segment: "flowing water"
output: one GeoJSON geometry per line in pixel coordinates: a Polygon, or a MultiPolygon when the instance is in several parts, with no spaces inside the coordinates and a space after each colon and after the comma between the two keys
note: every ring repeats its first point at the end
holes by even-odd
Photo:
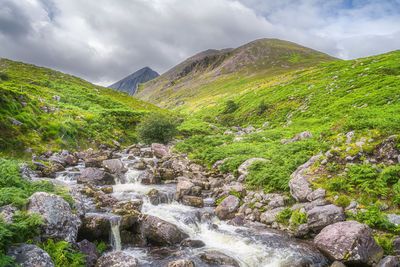
{"type": "MultiPolygon", "coordinates": [[[[144,185],[140,183],[139,176],[142,171],[132,169],[133,164],[143,159],[138,158],[129,159],[127,154],[121,153],[121,159],[128,170],[125,175],[125,183],[113,185],[113,196],[121,201],[127,201],[139,200],[143,201],[142,213],[152,215],[160,218],[175,225],[188,234],[190,239],[203,241],[206,245],[201,248],[180,248],[183,253],[174,253],[173,249],[170,256],[166,258],[158,255],[149,248],[126,246],[121,247],[121,239],[119,229],[120,217],[116,216],[110,218],[112,229],[112,246],[114,250],[121,250],[134,256],[139,260],[139,266],[164,266],[167,262],[177,259],[184,258],[193,260],[197,266],[212,266],[204,263],[196,256],[200,253],[211,250],[219,251],[235,259],[242,267],[263,266],[311,266],[306,263],[316,266],[326,266],[326,259],[302,243],[298,241],[268,230],[264,227],[240,227],[232,226],[212,215],[214,207],[195,208],[183,205],[173,200],[175,185],[170,184],[158,185],[144,185]],[[155,188],[163,195],[162,204],[156,205],[151,205],[146,193],[155,188]]],[[[62,179],[72,183],[77,174],[69,173],[68,169],[64,174],[60,175],[57,179],[62,179]]],[[[213,203],[213,199],[205,199],[205,203],[213,203]]],[[[155,164],[156,159],[144,159],[155,164]]],[[[74,170],[78,172],[81,166],[74,170]]]]}

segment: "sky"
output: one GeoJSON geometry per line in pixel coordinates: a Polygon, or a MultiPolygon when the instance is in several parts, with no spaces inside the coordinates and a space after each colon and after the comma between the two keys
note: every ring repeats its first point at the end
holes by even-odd
{"type": "Polygon", "coordinates": [[[259,38],[275,38],[291,41],[343,59],[351,59],[369,56],[400,49],[400,0],[193,0],[0,0],[0,56],[10,59],[47,67],[78,76],[94,83],[106,86],[117,81],[143,67],[148,66],[161,74],[185,59],[203,50],[212,49],[234,48],[259,38]]]}

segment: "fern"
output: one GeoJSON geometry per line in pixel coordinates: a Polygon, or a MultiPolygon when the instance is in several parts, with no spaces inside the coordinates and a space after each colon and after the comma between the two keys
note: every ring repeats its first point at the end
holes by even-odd
{"type": "Polygon", "coordinates": [[[85,266],[86,260],[83,258],[87,257],[81,251],[73,250],[71,244],[64,241],[60,241],[55,243],[52,239],[48,239],[45,243],[38,245],[49,254],[53,261],[56,267],[72,267],[85,266]]]}

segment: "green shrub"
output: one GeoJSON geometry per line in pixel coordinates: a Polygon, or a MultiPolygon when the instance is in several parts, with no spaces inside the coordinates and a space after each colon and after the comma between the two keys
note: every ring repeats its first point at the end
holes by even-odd
{"type": "Polygon", "coordinates": [[[3,72],[0,72],[0,79],[4,81],[10,80],[8,79],[10,78],[8,74],[3,72]]]}
{"type": "Polygon", "coordinates": [[[265,111],[266,112],[268,107],[266,106],[268,105],[266,105],[264,100],[262,100],[258,106],[257,105],[256,111],[258,115],[262,115],[265,111]]]}
{"type": "Polygon", "coordinates": [[[335,201],[335,203],[337,206],[345,208],[345,207],[349,206],[350,202],[350,200],[347,196],[341,195],[343,196],[339,196],[335,201]]]}
{"type": "Polygon", "coordinates": [[[214,117],[210,115],[207,115],[203,116],[202,120],[209,123],[215,123],[215,117],[214,117]]]}
{"type": "Polygon", "coordinates": [[[229,100],[225,102],[225,106],[222,113],[224,114],[228,114],[232,113],[238,109],[238,105],[232,100],[229,100]]]}
{"type": "Polygon", "coordinates": [[[302,224],[307,223],[307,218],[306,213],[302,212],[299,212],[299,210],[294,210],[292,213],[291,218],[290,216],[290,221],[294,226],[298,226],[302,224]]]}
{"type": "Polygon", "coordinates": [[[395,238],[395,236],[391,234],[381,234],[374,236],[374,237],[377,243],[383,248],[386,255],[393,255],[394,253],[392,242],[395,238]]]}
{"type": "Polygon", "coordinates": [[[137,126],[136,129],[138,137],[142,142],[147,143],[155,143],[153,142],[161,143],[165,143],[167,142],[177,135],[177,120],[162,114],[156,113],[152,113],[143,117],[141,121],[137,126]]]}
{"type": "Polygon", "coordinates": [[[51,239],[49,239],[44,243],[38,245],[49,254],[53,261],[56,267],[72,267],[85,266],[86,260],[83,258],[87,257],[80,251],[72,249],[72,245],[69,243],[64,241],[60,241],[56,243],[51,239]]]}
{"type": "Polygon", "coordinates": [[[223,197],[222,197],[217,200],[216,203],[217,207],[226,197],[227,196],[223,197]]]}
{"type": "Polygon", "coordinates": [[[284,225],[288,225],[293,212],[289,207],[287,207],[281,211],[276,215],[275,216],[277,222],[282,224],[284,225]]]}
{"type": "Polygon", "coordinates": [[[218,119],[218,123],[219,123],[224,126],[229,127],[234,125],[235,121],[235,117],[231,114],[222,114],[218,119]]]}
{"type": "Polygon", "coordinates": [[[96,240],[94,242],[95,246],[96,245],[98,253],[101,254],[109,248],[109,245],[103,241],[100,241],[100,242],[96,240]]]}

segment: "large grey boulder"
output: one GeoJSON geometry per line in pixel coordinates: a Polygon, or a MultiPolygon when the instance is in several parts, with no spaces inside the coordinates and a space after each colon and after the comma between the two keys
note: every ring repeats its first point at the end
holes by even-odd
{"type": "Polygon", "coordinates": [[[170,155],[170,149],[166,146],[162,144],[157,143],[153,143],[151,146],[152,151],[154,155],[158,158],[162,158],[170,155]]]}
{"type": "Polygon", "coordinates": [[[263,212],[260,216],[260,222],[267,224],[271,224],[276,221],[276,215],[285,208],[281,207],[279,207],[268,211],[263,212]]]}
{"type": "Polygon", "coordinates": [[[204,262],[211,265],[220,266],[240,267],[239,263],[234,259],[232,257],[228,256],[221,252],[217,251],[206,251],[199,254],[198,257],[204,262]]]}
{"type": "Polygon", "coordinates": [[[44,219],[44,226],[42,226],[41,237],[45,239],[51,238],[57,241],[63,240],[70,243],[74,243],[76,240],[78,229],[81,224],[81,222],[77,215],[73,214],[69,205],[64,199],[59,196],[53,194],[42,192],[35,193],[29,198],[28,213],[37,213],[44,219]]]}
{"type": "Polygon", "coordinates": [[[87,257],[83,258],[86,260],[86,267],[92,267],[96,265],[97,260],[100,256],[98,252],[97,247],[91,242],[85,239],[76,244],[77,249],[81,251],[87,257]]]}
{"type": "Polygon", "coordinates": [[[240,205],[240,201],[238,197],[231,195],[230,195],[224,199],[215,209],[215,213],[219,219],[223,220],[227,219],[231,219],[233,218],[240,205]]]}
{"type": "Polygon", "coordinates": [[[162,245],[171,245],[176,244],[181,242],[189,236],[181,230],[176,226],[157,217],[149,215],[144,215],[140,220],[140,232],[145,239],[149,242],[153,244],[162,245]]]}
{"type": "Polygon", "coordinates": [[[262,158],[252,158],[245,161],[239,166],[238,171],[239,175],[238,181],[240,182],[244,181],[246,177],[248,174],[248,167],[252,164],[257,161],[267,161],[266,159],[262,158]]]}
{"type": "Polygon", "coordinates": [[[397,260],[395,256],[387,256],[381,260],[377,266],[378,267],[396,267],[400,266],[400,262],[397,260]]]}
{"type": "Polygon", "coordinates": [[[77,182],[83,184],[89,184],[98,186],[115,184],[114,178],[112,175],[105,171],[100,169],[94,168],[89,167],[84,169],[79,177],[78,176],[77,182]]]}
{"type": "Polygon", "coordinates": [[[289,182],[290,192],[293,197],[298,201],[300,202],[304,202],[308,200],[307,196],[312,193],[312,188],[311,190],[310,184],[307,177],[307,173],[314,164],[322,155],[323,154],[319,154],[310,158],[307,162],[298,167],[295,172],[294,172],[290,175],[291,179],[289,182]]]}
{"type": "Polygon", "coordinates": [[[305,131],[303,132],[302,132],[297,135],[293,138],[289,140],[285,139],[280,140],[281,144],[286,144],[291,143],[305,139],[310,138],[312,137],[312,133],[309,131],[305,131]]]}
{"type": "Polygon", "coordinates": [[[119,159],[107,159],[109,160],[104,160],[102,164],[105,169],[111,173],[121,174],[122,173],[127,171],[124,166],[121,160],[119,159]]]}
{"type": "Polygon", "coordinates": [[[100,214],[93,213],[91,214],[86,214],[84,218],[82,220],[82,225],[79,230],[79,239],[83,238],[87,239],[91,241],[98,240],[108,240],[109,236],[110,236],[111,226],[110,219],[104,215],[100,214]]]}
{"type": "Polygon", "coordinates": [[[318,231],[325,227],[326,226],[337,222],[344,221],[346,218],[343,208],[331,204],[329,205],[321,206],[317,206],[306,212],[307,218],[307,223],[310,229],[314,231],[318,231]]]}
{"type": "Polygon", "coordinates": [[[121,251],[117,251],[119,252],[113,252],[106,254],[102,256],[97,260],[96,267],[136,267],[138,262],[137,259],[132,256],[121,251]]]}
{"type": "Polygon", "coordinates": [[[175,200],[179,200],[180,199],[185,195],[189,195],[195,184],[193,183],[188,179],[184,177],[178,177],[178,183],[176,189],[175,196],[175,200]]]}
{"type": "Polygon", "coordinates": [[[371,235],[371,230],[367,225],[354,221],[345,221],[333,224],[326,227],[315,237],[314,242],[317,247],[332,260],[340,261],[346,264],[355,265],[357,264],[362,265],[367,265],[371,266],[377,264],[383,256],[383,248],[377,244],[375,240],[371,235]]]}
{"type": "Polygon", "coordinates": [[[10,247],[7,251],[7,255],[14,258],[14,264],[18,264],[18,266],[27,267],[54,267],[54,264],[51,258],[47,252],[35,245],[31,245],[23,243],[16,246],[10,247]]]}

